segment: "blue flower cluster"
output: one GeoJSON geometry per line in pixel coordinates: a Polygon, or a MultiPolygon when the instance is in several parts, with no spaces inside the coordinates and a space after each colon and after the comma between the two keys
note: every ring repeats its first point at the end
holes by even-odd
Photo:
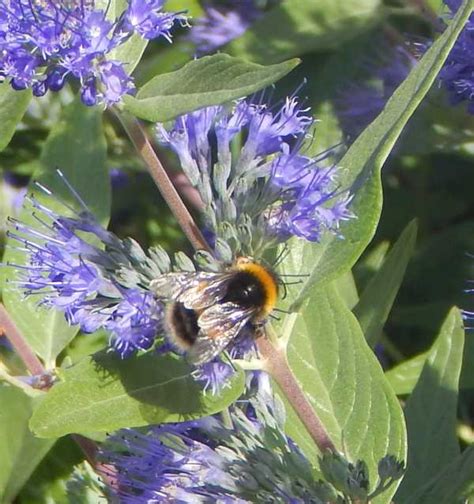
{"type": "Polygon", "coordinates": [[[218,415],[177,424],[165,424],[151,427],[146,430],[123,430],[108,439],[102,451],[102,459],[112,470],[107,479],[113,481],[113,491],[122,503],[136,504],[157,502],[202,503],[220,502],[225,503],[284,502],[313,504],[330,501],[326,497],[327,488],[315,481],[310,464],[292,440],[286,437],[279,422],[281,418],[270,393],[264,395],[260,392],[258,396],[230,409],[229,418],[232,425],[225,424],[218,415]]]}
{"type": "MultiPolygon", "coordinates": [[[[336,100],[336,111],[343,130],[349,141],[355,140],[364,129],[381,113],[386,104],[398,87],[405,79],[417,62],[414,56],[404,48],[400,46],[392,46],[382,39],[378,54],[364,65],[367,77],[363,82],[359,81],[345,87],[336,100]]],[[[420,51],[424,49],[418,44],[420,51]]]]}
{"type": "MultiPolygon", "coordinates": [[[[49,189],[37,184],[49,196],[56,199],[72,217],[60,215],[30,194],[25,199],[31,205],[34,222],[30,225],[10,217],[8,236],[19,244],[17,248],[24,254],[24,262],[7,264],[19,271],[14,281],[27,296],[36,295],[40,297],[39,305],[62,311],[69,325],[78,325],[84,333],[92,333],[102,328],[110,334],[110,343],[123,359],[138,350],[146,350],[156,343],[156,350],[161,353],[176,352],[176,348],[164,338],[164,305],[149,289],[150,280],[170,271],[170,258],[161,248],[151,248],[147,255],[136,242],[130,239],[122,240],[99,224],[78,194],[67,181],[59,170],[58,174],[68,187],[76,202],[82,206],[80,214],[69,205],[55,197],[49,189]]],[[[193,369],[192,376],[199,383],[214,396],[228,386],[235,372],[234,367],[217,358],[193,369]]],[[[254,351],[254,340],[243,333],[230,351],[231,358],[241,358],[254,351]]]]}
{"type": "Polygon", "coordinates": [[[231,110],[222,106],[210,107],[179,117],[169,132],[162,124],[157,127],[159,140],[170,147],[177,153],[183,169],[191,182],[199,191],[205,206],[206,224],[219,237],[218,223],[227,222],[239,224],[249,217],[254,228],[263,231],[267,242],[284,241],[293,235],[317,242],[325,229],[336,233],[341,221],[351,217],[348,207],[350,195],[338,187],[338,168],[332,165],[322,164],[327,154],[316,157],[305,155],[303,146],[310,136],[313,120],[301,106],[295,96],[289,97],[280,106],[271,108],[263,103],[263,95],[256,101],[239,100],[231,110]]]}
{"type": "MultiPolygon", "coordinates": [[[[456,105],[464,101],[468,101],[468,111],[474,115],[474,14],[472,14],[469,20],[461,33],[452,49],[444,66],[439,75],[439,79],[443,84],[448,93],[451,104],[456,105]]],[[[453,14],[456,12],[461,4],[461,0],[444,0],[444,2],[449,8],[453,14]]]]}
{"type": "Polygon", "coordinates": [[[196,45],[198,53],[203,54],[212,52],[243,34],[253,22],[254,22],[261,16],[262,12],[256,5],[255,0],[239,0],[239,2],[234,2],[227,5],[220,3],[219,5],[207,4],[204,7],[204,15],[196,20],[193,24],[189,33],[189,39],[196,45]]]}
{"type": "Polygon", "coordinates": [[[150,348],[161,328],[163,308],[150,292],[140,286],[138,281],[133,287],[119,282],[121,270],[127,269],[131,264],[127,245],[102,227],[87,209],[73,217],[58,216],[54,211],[43,205],[34,196],[28,196],[28,200],[34,208],[35,228],[13,219],[9,219],[14,230],[7,234],[19,243],[19,248],[27,254],[27,264],[9,264],[21,271],[18,282],[26,295],[41,294],[42,298],[40,304],[63,311],[68,322],[72,325],[79,325],[83,332],[92,333],[103,327],[111,336],[111,344],[124,357],[136,350],[150,348]],[[94,245],[98,241],[103,244],[104,249],[94,245]]]}
{"type": "Polygon", "coordinates": [[[42,96],[48,91],[60,91],[69,75],[79,80],[81,99],[86,106],[101,103],[108,105],[118,102],[124,94],[131,92],[135,87],[122,62],[107,58],[108,54],[125,42],[136,32],[146,39],[153,39],[161,36],[170,39],[170,30],[176,21],[186,21],[182,14],[161,12],[165,0],[129,0],[127,8],[118,19],[110,20],[106,12],[95,8],[94,1],[76,0],[65,1],[45,0],[7,0],[0,3],[0,76],[8,80],[13,88],[18,90],[31,88],[35,96],[42,96]]]}

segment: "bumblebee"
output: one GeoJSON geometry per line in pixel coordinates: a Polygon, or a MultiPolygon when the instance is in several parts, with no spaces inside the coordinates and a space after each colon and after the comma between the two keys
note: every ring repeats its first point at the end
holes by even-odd
{"type": "Polygon", "coordinates": [[[211,360],[226,348],[241,332],[247,326],[254,330],[263,325],[275,306],[278,296],[278,278],[272,270],[248,257],[240,257],[223,272],[179,272],[164,274],[150,283],[150,287],[157,297],[168,301],[165,317],[165,331],[171,343],[186,353],[189,362],[196,365],[201,365],[211,360]]]}

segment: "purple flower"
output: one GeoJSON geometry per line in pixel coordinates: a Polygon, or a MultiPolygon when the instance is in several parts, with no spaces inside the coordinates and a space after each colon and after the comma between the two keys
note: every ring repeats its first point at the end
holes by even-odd
{"type": "Polygon", "coordinates": [[[196,46],[199,53],[204,54],[212,52],[243,34],[247,29],[252,24],[262,15],[262,11],[256,5],[255,0],[240,0],[240,1],[222,5],[222,4],[214,7],[211,2],[204,6],[204,16],[196,19],[191,28],[189,38],[196,46]]]}
{"type": "Polygon", "coordinates": [[[150,40],[162,36],[170,41],[170,30],[175,21],[184,21],[185,17],[181,14],[160,12],[164,2],[159,0],[138,2],[131,0],[125,12],[113,22],[107,19],[105,10],[95,9],[94,1],[81,1],[59,2],[51,0],[6,0],[0,5],[0,75],[9,81],[14,89],[31,88],[35,96],[43,96],[48,90],[59,91],[64,85],[68,77],[79,79],[81,100],[87,105],[102,103],[109,105],[119,102],[124,94],[134,91],[133,81],[120,61],[106,59],[109,52],[126,42],[135,32],[150,40]]]}
{"type": "Polygon", "coordinates": [[[101,457],[104,462],[114,468],[110,477],[114,480],[113,490],[122,503],[178,502],[183,503],[206,502],[239,503],[262,502],[284,502],[314,504],[327,501],[328,485],[315,481],[311,465],[292,440],[285,436],[282,426],[282,420],[265,376],[260,380],[267,383],[267,390],[258,392],[249,400],[243,400],[231,408],[226,422],[218,415],[178,424],[168,424],[150,427],[144,430],[123,430],[108,439],[102,450],[101,457]]]}
{"type": "MultiPolygon", "coordinates": [[[[234,236],[239,237],[244,222],[252,222],[252,228],[261,234],[253,250],[270,246],[296,235],[312,241],[319,240],[324,231],[338,233],[339,223],[351,217],[348,207],[350,196],[338,184],[338,171],[336,167],[327,163],[327,153],[315,157],[307,155],[303,149],[313,123],[307,109],[303,109],[295,96],[289,97],[278,107],[267,107],[261,95],[256,102],[241,100],[230,110],[222,106],[210,107],[179,117],[170,131],[160,124],[157,128],[159,140],[173,149],[179,157],[182,167],[191,182],[199,191],[205,206],[205,227],[219,238],[228,239],[219,225],[226,223],[226,233],[230,224],[235,227],[234,236]]],[[[248,235],[241,237],[241,242],[248,240],[248,235]]]]}
{"type": "MultiPolygon", "coordinates": [[[[122,240],[101,226],[59,170],[59,175],[83,210],[79,212],[55,197],[70,216],[61,215],[47,206],[31,195],[25,199],[31,207],[31,225],[10,217],[8,234],[12,243],[16,242],[24,257],[20,264],[8,263],[9,267],[17,269],[14,282],[26,296],[36,295],[40,305],[63,312],[68,324],[79,326],[84,333],[92,333],[103,328],[110,336],[110,344],[124,358],[138,350],[146,350],[156,343],[156,351],[163,353],[171,352],[181,354],[182,350],[176,348],[166,336],[164,305],[167,299],[161,299],[150,290],[151,283],[164,274],[170,273],[171,266],[169,256],[160,247],[150,248],[147,254],[133,239],[122,240]]],[[[215,358],[212,362],[208,362],[191,370],[192,377],[202,385],[205,391],[215,395],[228,386],[234,373],[234,367],[215,358]]],[[[243,331],[229,352],[231,358],[243,358],[256,349],[251,333],[243,331]]],[[[53,193],[40,184],[36,184],[53,199],[53,193]]]]}
{"type": "Polygon", "coordinates": [[[386,103],[398,87],[405,79],[416,63],[416,59],[407,51],[400,47],[392,47],[382,41],[380,54],[366,65],[367,79],[352,84],[345,89],[336,100],[336,110],[343,130],[350,140],[354,140],[382,111],[386,103]]]}
{"type": "Polygon", "coordinates": [[[115,103],[119,102],[122,96],[134,88],[133,82],[124,69],[121,63],[114,61],[100,62],[97,67],[100,79],[103,84],[103,88],[102,92],[105,103],[115,103]]]}
{"type": "Polygon", "coordinates": [[[176,20],[186,22],[186,17],[179,13],[160,12],[167,0],[129,0],[129,6],[124,17],[124,27],[129,30],[138,33],[144,38],[150,40],[162,36],[171,42],[171,30],[176,20]]]}
{"type": "Polygon", "coordinates": [[[10,222],[13,229],[8,232],[9,237],[19,243],[20,250],[25,251],[25,264],[9,264],[20,271],[16,281],[26,295],[41,295],[40,305],[61,310],[70,324],[79,326],[84,333],[92,333],[103,327],[111,335],[111,344],[124,357],[136,350],[149,349],[162,329],[163,306],[147,289],[149,279],[161,272],[134,242],[119,240],[116,236],[104,229],[87,209],[70,217],[61,216],[42,204],[32,195],[28,199],[33,208],[33,216],[36,222],[35,228],[11,218],[10,222]],[[96,246],[102,242],[103,248],[96,246]]]}
{"type": "MultiPolygon", "coordinates": [[[[203,387],[204,392],[210,391],[211,395],[218,395],[226,388],[231,385],[231,380],[234,375],[235,370],[231,363],[227,362],[223,362],[219,357],[212,360],[199,366],[193,371],[192,375],[196,382],[200,383],[203,387]]],[[[257,358],[258,355],[255,343],[255,333],[245,328],[233,342],[231,346],[227,349],[230,359],[242,359],[257,358]]]]}
{"type": "MultiPolygon", "coordinates": [[[[469,19],[451,51],[444,66],[439,75],[439,79],[447,91],[451,105],[456,105],[463,102],[467,102],[468,113],[474,114],[474,60],[473,56],[474,52],[474,14],[469,19]]],[[[457,11],[461,3],[459,0],[444,0],[444,2],[450,9],[453,14],[457,11]]]]}
{"type": "Polygon", "coordinates": [[[154,341],[161,327],[162,317],[162,306],[149,292],[138,289],[125,289],[121,288],[123,298],[118,304],[113,312],[104,324],[105,329],[110,332],[114,346],[122,355],[129,353],[129,349],[148,349],[154,341]]]}
{"type": "Polygon", "coordinates": [[[234,368],[230,364],[223,362],[219,359],[214,359],[214,360],[203,364],[196,368],[196,369],[193,373],[193,378],[198,382],[202,384],[204,392],[210,391],[211,395],[219,395],[220,392],[231,384],[231,379],[234,374],[234,368]]]}

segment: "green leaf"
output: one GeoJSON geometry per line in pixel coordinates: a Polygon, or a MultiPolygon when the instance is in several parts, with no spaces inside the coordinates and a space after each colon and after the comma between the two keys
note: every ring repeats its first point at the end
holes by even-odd
{"type": "Polygon", "coordinates": [[[195,18],[199,17],[203,15],[203,9],[199,1],[200,0],[168,0],[165,5],[165,10],[169,12],[178,12],[185,11],[186,16],[191,16],[191,18],[195,18]]]}
{"type": "Polygon", "coordinates": [[[371,279],[380,269],[384,261],[390,247],[390,241],[382,241],[374,246],[374,248],[368,251],[357,263],[354,267],[353,271],[357,286],[362,292],[366,287],[371,279]]]}
{"type": "Polygon", "coordinates": [[[334,284],[339,294],[346,304],[347,307],[352,311],[357,304],[359,299],[357,288],[354,278],[351,271],[348,271],[336,279],[335,278],[334,284]]]}
{"type": "Polygon", "coordinates": [[[446,4],[444,4],[443,0],[427,0],[427,6],[431,8],[435,13],[440,15],[444,13],[446,13],[446,4]]]}
{"type": "MultiPolygon", "coordinates": [[[[57,195],[79,209],[78,203],[55,172],[56,168],[60,168],[69,182],[79,194],[90,210],[101,222],[107,223],[109,218],[111,201],[109,174],[106,168],[106,158],[107,146],[103,130],[101,111],[83,105],[80,101],[76,101],[64,109],[62,118],[51,132],[44,146],[40,159],[42,167],[40,171],[34,173],[34,178],[45,184],[57,195]]],[[[55,205],[53,201],[48,197],[48,206],[55,205]]]]}
{"type": "MultiPolygon", "coordinates": [[[[474,220],[466,219],[463,223],[430,225],[429,228],[438,230],[422,241],[409,265],[396,307],[391,315],[391,321],[398,326],[409,326],[418,328],[417,334],[427,334],[431,343],[433,334],[437,333],[447,313],[453,305],[461,306],[467,310],[474,309],[474,296],[469,296],[462,292],[466,285],[466,279],[474,278],[473,259],[465,252],[474,250],[474,220]]],[[[438,200],[438,207],[445,206],[445,197],[443,193],[438,200]]],[[[422,345],[412,345],[418,352],[424,350],[429,343],[422,345]]],[[[459,195],[459,191],[453,191],[451,186],[453,199],[459,195]]],[[[453,219],[457,221],[462,219],[457,216],[453,219]]],[[[472,206],[472,193],[469,202],[472,206]]],[[[461,176],[460,183],[465,182],[461,176]]],[[[446,194],[450,190],[447,185],[446,194]]]]}
{"type": "Polygon", "coordinates": [[[417,228],[416,222],[412,221],[403,232],[389,253],[381,268],[371,280],[363,292],[357,305],[354,309],[354,313],[358,320],[369,345],[373,347],[378,341],[381,332],[401,284],[410,258],[414,250],[416,240],[417,228]]]}
{"type": "Polygon", "coordinates": [[[398,502],[406,502],[423,483],[427,482],[459,455],[460,451],[456,433],[458,388],[463,356],[464,334],[461,314],[457,308],[453,308],[442,327],[439,335],[431,349],[419,380],[405,407],[409,444],[407,472],[397,493],[398,502]]]}
{"type": "Polygon", "coordinates": [[[90,431],[105,432],[127,427],[137,427],[155,423],[176,422],[193,419],[213,414],[220,411],[235,401],[243,392],[246,375],[241,371],[237,372],[228,387],[224,388],[220,396],[204,392],[201,385],[197,384],[190,374],[192,370],[183,360],[168,356],[158,356],[151,353],[124,360],[114,354],[99,353],[84,360],[64,372],[64,380],[52,387],[34,413],[30,423],[31,430],[40,437],[58,437],[70,433],[86,433],[90,431]]]}
{"type": "Polygon", "coordinates": [[[471,497],[474,493],[474,484],[472,476],[474,472],[474,446],[470,446],[459,456],[426,484],[424,485],[419,484],[416,490],[410,495],[406,501],[396,500],[397,504],[460,504],[464,503],[467,497],[471,497]]]}
{"type": "Polygon", "coordinates": [[[429,90],[472,10],[471,0],[466,0],[447,29],[432,46],[387,103],[384,110],[358,138],[352,145],[339,164],[344,171],[340,182],[343,187],[351,188],[351,192],[355,194],[351,209],[358,218],[341,224],[342,240],[336,235],[327,235],[317,247],[307,243],[302,253],[305,263],[313,265],[310,276],[294,302],[291,309],[296,311],[310,292],[315,283],[321,286],[352,267],[374,235],[380,216],[382,205],[382,190],[380,176],[381,169],[395,143],[412,115],[429,90]]]}
{"type": "Polygon", "coordinates": [[[234,54],[259,62],[279,62],[291,57],[313,51],[333,49],[384,19],[380,0],[298,0],[297,6],[293,0],[283,0],[279,5],[266,12],[264,16],[250,27],[243,36],[235,40],[225,48],[234,54]],[[276,27],[285,27],[277,30],[276,27]]]}
{"type": "Polygon", "coordinates": [[[136,97],[124,96],[125,109],[140,118],[152,121],[164,122],[185,113],[207,106],[220,104],[252,93],[276,81],[288,73],[298,64],[300,60],[291,60],[276,65],[264,66],[251,63],[223,54],[211,55],[190,62],[177,71],[156,76],[152,79],[139,90],[136,97]]]}
{"type": "Polygon", "coordinates": [[[5,82],[0,85],[0,151],[2,151],[9,143],[15,131],[17,125],[20,121],[26,111],[32,96],[30,90],[19,91],[12,89],[9,83],[5,82]]]}
{"type": "Polygon", "coordinates": [[[429,352],[425,352],[405,361],[386,372],[386,377],[394,391],[398,395],[403,395],[410,394],[414,388],[419,378],[429,352]]]}
{"type": "Polygon", "coordinates": [[[16,501],[19,504],[58,503],[67,502],[67,484],[74,470],[74,466],[82,462],[84,455],[78,446],[70,436],[57,441],[50,451],[46,455],[23,487],[16,501]]]}
{"type": "MultiPolygon", "coordinates": [[[[106,145],[102,127],[102,115],[97,109],[85,107],[77,101],[64,109],[62,118],[51,132],[45,144],[41,157],[41,168],[36,171],[33,178],[48,186],[56,196],[78,208],[78,204],[55,171],[59,166],[68,180],[96,216],[104,223],[108,218],[110,206],[110,189],[108,172],[106,168],[106,145]]],[[[71,327],[66,323],[63,313],[58,310],[48,310],[38,307],[39,298],[35,296],[25,299],[22,293],[12,285],[7,283],[4,288],[3,299],[5,306],[29,345],[45,361],[47,368],[54,367],[55,359],[77,332],[77,327],[71,327]]],[[[53,199],[38,192],[38,197],[47,206],[64,215],[69,213],[65,207],[53,199]]],[[[4,261],[22,265],[25,258],[23,252],[10,248],[5,253],[4,261]]],[[[33,216],[30,209],[24,209],[19,219],[35,228],[41,228],[33,216]]],[[[10,269],[3,274],[10,280],[14,280],[14,270],[10,269]]],[[[6,243],[14,247],[19,244],[10,238],[6,243]]],[[[36,188],[32,183],[29,188],[30,192],[35,192],[36,188]]]]}
{"type": "MultiPolygon", "coordinates": [[[[377,464],[382,457],[389,454],[404,460],[406,452],[405,430],[403,416],[398,400],[389,385],[376,358],[368,346],[357,321],[337,292],[332,284],[323,289],[314,290],[299,315],[289,314],[284,327],[284,336],[289,336],[288,359],[291,368],[337,447],[353,460],[362,459],[368,464],[371,483],[373,487],[377,480],[377,464]]],[[[310,460],[316,460],[316,449],[300,422],[288,404],[287,432],[305,452],[310,460]]],[[[395,485],[375,499],[375,503],[388,503],[395,490],[395,485]]]]}
{"type": "MultiPolygon", "coordinates": [[[[426,360],[430,352],[425,352],[405,361],[386,372],[386,376],[392,387],[397,395],[407,395],[412,392],[418,381],[426,360]]],[[[461,371],[460,386],[461,389],[470,389],[474,388],[474,374],[472,371],[474,364],[474,340],[468,337],[465,341],[464,357],[461,371]]]]}
{"type": "Polygon", "coordinates": [[[313,131],[310,132],[310,139],[308,143],[308,149],[311,149],[311,143],[315,142],[317,145],[317,149],[321,152],[327,149],[332,149],[336,145],[344,144],[344,135],[339,125],[339,120],[332,104],[330,101],[325,101],[318,104],[317,108],[313,108],[314,115],[317,119],[317,121],[313,126],[313,131]]]}
{"type": "Polygon", "coordinates": [[[32,399],[16,388],[0,383],[0,467],[0,501],[6,503],[11,502],[39,463],[53,445],[54,440],[41,440],[34,437],[29,431],[28,423],[32,410],[32,399]]]}

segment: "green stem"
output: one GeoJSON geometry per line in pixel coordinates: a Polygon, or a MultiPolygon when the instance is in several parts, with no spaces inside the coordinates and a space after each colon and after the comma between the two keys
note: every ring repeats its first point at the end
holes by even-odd
{"type": "Polygon", "coordinates": [[[327,451],[337,452],[336,448],[320,419],[303,391],[289,366],[284,348],[275,346],[270,341],[267,337],[262,337],[257,339],[257,344],[265,369],[275,381],[286,398],[293,408],[301,421],[319,449],[323,453],[327,451]]]}
{"type": "Polygon", "coordinates": [[[177,220],[180,227],[192,245],[197,250],[206,250],[212,253],[212,251],[182,200],[153,148],[144,129],[136,118],[125,112],[120,111],[116,109],[115,113],[133,144],[135,148],[143,160],[151,176],[164,199],[177,220]]]}

